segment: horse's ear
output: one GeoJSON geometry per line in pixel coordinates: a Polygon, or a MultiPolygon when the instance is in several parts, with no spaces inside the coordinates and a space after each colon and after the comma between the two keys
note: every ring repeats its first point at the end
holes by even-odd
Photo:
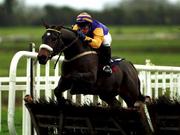
{"type": "Polygon", "coordinates": [[[64,25],[61,24],[57,25],[57,29],[60,30],[63,26],[64,25]]]}
{"type": "Polygon", "coordinates": [[[48,29],[50,26],[43,20],[45,19],[42,19],[42,23],[45,28],[48,29]]]}

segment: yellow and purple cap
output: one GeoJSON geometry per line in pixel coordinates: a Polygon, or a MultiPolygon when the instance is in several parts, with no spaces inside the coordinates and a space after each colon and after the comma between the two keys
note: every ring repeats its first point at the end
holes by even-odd
{"type": "Polygon", "coordinates": [[[93,21],[91,15],[87,14],[89,13],[84,12],[82,13],[81,13],[78,15],[76,19],[76,23],[82,23],[87,22],[92,23],[93,21]]]}

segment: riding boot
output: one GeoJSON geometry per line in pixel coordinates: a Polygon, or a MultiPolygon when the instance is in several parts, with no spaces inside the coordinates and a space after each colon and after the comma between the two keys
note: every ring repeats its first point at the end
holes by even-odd
{"type": "Polygon", "coordinates": [[[102,55],[102,59],[101,57],[103,66],[103,70],[107,75],[111,75],[112,74],[112,70],[110,66],[111,54],[111,50],[110,46],[103,46],[102,49],[102,53],[101,51],[102,55]]]}

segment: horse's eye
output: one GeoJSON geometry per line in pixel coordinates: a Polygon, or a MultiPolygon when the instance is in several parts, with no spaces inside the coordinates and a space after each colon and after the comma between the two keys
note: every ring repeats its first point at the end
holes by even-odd
{"type": "Polygon", "coordinates": [[[46,35],[49,36],[52,34],[48,32],[46,35]]]}

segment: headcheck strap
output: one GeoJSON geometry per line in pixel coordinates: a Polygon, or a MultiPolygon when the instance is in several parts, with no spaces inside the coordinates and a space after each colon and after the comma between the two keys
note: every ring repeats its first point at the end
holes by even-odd
{"type": "Polygon", "coordinates": [[[50,28],[49,28],[45,30],[48,30],[57,32],[61,34],[62,33],[58,30],[50,28]]]}

